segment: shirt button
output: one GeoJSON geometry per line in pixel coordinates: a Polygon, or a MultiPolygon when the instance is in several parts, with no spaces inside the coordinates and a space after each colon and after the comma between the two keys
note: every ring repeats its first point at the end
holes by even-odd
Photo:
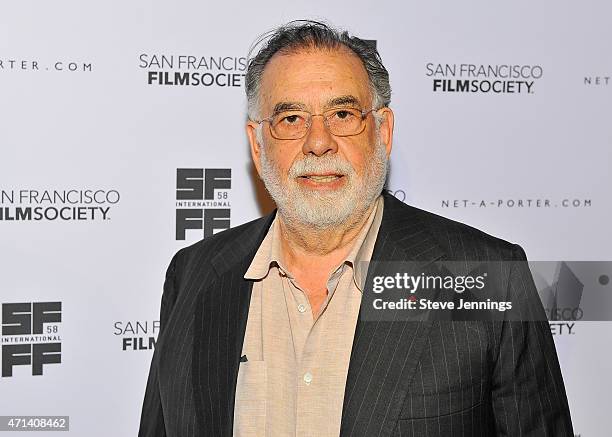
{"type": "Polygon", "coordinates": [[[306,310],[306,306],[303,304],[299,304],[297,308],[300,313],[304,313],[306,310]]]}
{"type": "Polygon", "coordinates": [[[303,379],[306,384],[310,384],[312,381],[313,377],[311,373],[308,372],[304,374],[303,379]]]}

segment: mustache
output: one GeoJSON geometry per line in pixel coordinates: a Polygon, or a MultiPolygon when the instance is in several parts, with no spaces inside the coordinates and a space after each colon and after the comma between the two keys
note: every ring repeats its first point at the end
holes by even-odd
{"type": "Polygon", "coordinates": [[[315,157],[310,155],[305,158],[295,162],[291,166],[287,175],[291,178],[295,178],[311,174],[328,174],[330,173],[344,175],[351,175],[355,173],[354,169],[349,162],[336,155],[326,155],[323,157],[315,157]]]}

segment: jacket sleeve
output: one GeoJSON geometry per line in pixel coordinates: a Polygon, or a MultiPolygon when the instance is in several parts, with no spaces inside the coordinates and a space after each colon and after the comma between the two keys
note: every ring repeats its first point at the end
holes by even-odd
{"type": "Polygon", "coordinates": [[[554,343],[548,322],[529,269],[524,251],[520,246],[515,245],[509,274],[508,297],[514,307],[518,304],[522,319],[514,321],[505,320],[498,325],[497,333],[499,340],[496,360],[494,364],[492,379],[492,402],[497,436],[519,436],[528,437],[541,436],[574,437],[566,393],[554,343]]]}
{"type": "MultiPolygon", "coordinates": [[[[166,437],[165,425],[162,405],[160,395],[158,373],[159,347],[156,347],[151,362],[150,368],[141,415],[138,437],[166,437]]],[[[176,265],[178,256],[180,252],[177,252],[170,263],[166,273],[160,309],[160,327],[158,335],[157,344],[158,346],[165,331],[165,327],[176,299],[176,265]]]]}

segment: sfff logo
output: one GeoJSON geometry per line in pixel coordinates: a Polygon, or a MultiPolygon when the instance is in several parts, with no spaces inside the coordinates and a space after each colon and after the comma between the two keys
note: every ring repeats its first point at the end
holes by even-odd
{"type": "Polygon", "coordinates": [[[28,303],[2,303],[2,377],[8,377],[13,376],[13,367],[23,365],[31,366],[33,375],[42,375],[44,365],[61,363],[61,342],[57,341],[59,337],[57,324],[61,323],[61,302],[32,302],[28,303]]]}
{"type": "Polygon", "coordinates": [[[176,240],[185,240],[186,230],[190,229],[203,230],[203,237],[211,236],[218,230],[224,230],[230,228],[230,213],[228,191],[231,187],[231,169],[178,168],[177,172],[176,191],[176,240]]]}

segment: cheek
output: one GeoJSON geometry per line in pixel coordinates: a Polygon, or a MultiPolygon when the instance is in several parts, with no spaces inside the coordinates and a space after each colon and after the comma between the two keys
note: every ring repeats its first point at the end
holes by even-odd
{"type": "Polygon", "coordinates": [[[372,159],[365,155],[361,155],[354,161],[353,162],[353,166],[356,172],[361,176],[365,175],[366,164],[367,166],[367,159],[372,159]]]}
{"type": "Polygon", "coordinates": [[[370,159],[372,159],[373,147],[368,145],[364,142],[359,144],[354,143],[349,145],[345,148],[344,159],[348,161],[353,168],[357,174],[361,175],[364,173],[367,162],[370,159]]]}
{"type": "Polygon", "coordinates": [[[286,179],[288,173],[290,168],[294,161],[294,157],[278,148],[273,146],[268,148],[269,151],[270,149],[274,150],[266,155],[273,165],[281,175],[283,179],[286,179]]]}

